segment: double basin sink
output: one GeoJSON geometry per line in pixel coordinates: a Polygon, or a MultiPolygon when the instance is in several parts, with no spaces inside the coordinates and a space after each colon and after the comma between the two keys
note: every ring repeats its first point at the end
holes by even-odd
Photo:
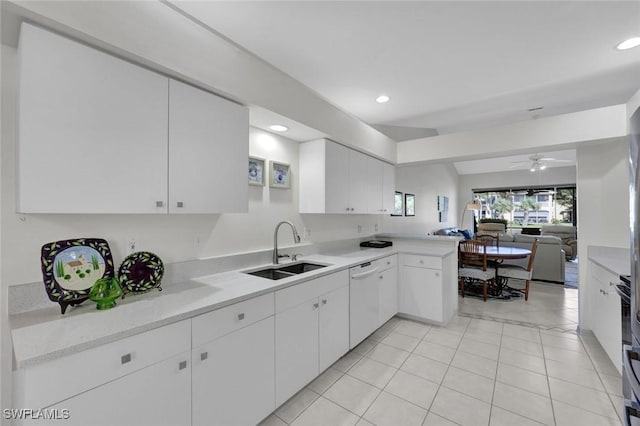
{"type": "Polygon", "coordinates": [[[321,264],[306,262],[300,262],[302,263],[289,264],[281,266],[274,266],[258,270],[244,272],[247,274],[261,277],[273,280],[277,280],[294,276],[329,266],[321,264]]]}

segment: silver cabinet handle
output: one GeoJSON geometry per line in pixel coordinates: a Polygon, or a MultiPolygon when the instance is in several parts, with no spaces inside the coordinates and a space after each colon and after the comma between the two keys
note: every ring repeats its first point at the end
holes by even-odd
{"type": "Polygon", "coordinates": [[[323,305],[326,305],[327,304],[327,300],[325,299],[323,299],[322,302],[323,305]]]}
{"type": "Polygon", "coordinates": [[[177,206],[178,208],[182,208],[184,207],[184,203],[180,201],[178,203],[177,201],[177,206]]]}
{"type": "Polygon", "coordinates": [[[319,303],[314,303],[313,307],[315,308],[313,309],[317,309],[319,307],[319,303]]]}
{"type": "Polygon", "coordinates": [[[350,209],[348,206],[346,209],[347,212],[351,210],[350,209]]]}
{"type": "Polygon", "coordinates": [[[351,278],[354,279],[364,278],[365,277],[374,274],[379,268],[380,267],[375,267],[374,269],[369,271],[357,274],[351,275],[351,278]]]}
{"type": "Polygon", "coordinates": [[[132,354],[130,353],[128,353],[122,356],[121,357],[121,364],[125,364],[130,362],[132,359],[132,354]]]}
{"type": "Polygon", "coordinates": [[[240,313],[239,315],[238,313],[238,320],[243,320],[245,318],[245,314],[244,313],[240,313]]]}
{"type": "Polygon", "coordinates": [[[437,277],[441,276],[440,275],[440,273],[436,272],[435,275],[437,277]]]}
{"type": "Polygon", "coordinates": [[[208,357],[208,352],[204,352],[200,354],[200,358],[202,362],[203,361],[207,359],[208,357]]]}
{"type": "Polygon", "coordinates": [[[179,364],[179,370],[181,370],[186,369],[187,365],[187,361],[185,360],[186,361],[181,361],[179,364]]]}
{"type": "Polygon", "coordinates": [[[156,201],[156,207],[163,207],[164,202],[162,201],[156,201]]]}
{"type": "Polygon", "coordinates": [[[381,275],[380,274],[379,279],[383,279],[383,276],[381,275]]]}
{"type": "Polygon", "coordinates": [[[420,264],[424,264],[424,260],[420,260],[419,262],[420,264]]]}

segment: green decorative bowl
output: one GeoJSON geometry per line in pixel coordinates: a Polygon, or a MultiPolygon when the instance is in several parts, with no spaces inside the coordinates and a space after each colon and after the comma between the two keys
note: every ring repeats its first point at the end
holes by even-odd
{"type": "Polygon", "coordinates": [[[115,300],[122,295],[122,290],[116,278],[105,278],[101,279],[98,279],[92,287],[89,293],[89,299],[97,303],[97,310],[103,310],[110,309],[116,305],[115,300]]]}

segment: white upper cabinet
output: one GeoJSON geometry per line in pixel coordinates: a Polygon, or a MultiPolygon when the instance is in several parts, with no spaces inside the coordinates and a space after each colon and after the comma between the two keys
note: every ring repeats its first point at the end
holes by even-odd
{"type": "Polygon", "coordinates": [[[349,149],[341,145],[326,141],[317,141],[301,145],[300,149],[301,163],[304,151],[304,165],[300,165],[300,205],[303,206],[303,197],[306,211],[300,210],[304,213],[348,213],[350,201],[349,196],[349,149]]]}
{"type": "Polygon", "coordinates": [[[385,163],[372,157],[367,157],[367,203],[368,213],[379,214],[383,212],[383,189],[384,167],[385,163]]]}
{"type": "Polygon", "coordinates": [[[169,213],[216,213],[247,212],[248,206],[247,164],[249,141],[248,112],[246,108],[204,91],[174,80],[170,80],[169,91],[169,213]]]}
{"type": "Polygon", "coordinates": [[[395,196],[395,166],[391,164],[383,162],[383,174],[382,197],[382,214],[391,214],[394,212],[395,196]]]}
{"type": "Polygon", "coordinates": [[[349,213],[356,214],[362,214],[369,213],[367,205],[368,193],[367,168],[367,156],[357,151],[349,150],[349,179],[348,183],[349,187],[349,213]]]}
{"type": "Polygon", "coordinates": [[[23,22],[18,51],[19,76],[18,95],[17,178],[17,211],[25,213],[205,213],[246,212],[248,208],[246,169],[249,142],[247,109],[210,93],[173,80],[82,44],[23,22]]]}
{"type": "Polygon", "coordinates": [[[78,43],[28,24],[22,23],[18,53],[19,81],[18,90],[17,211],[28,213],[166,213],[167,187],[167,110],[168,82],[167,78],[78,43]]]}
{"type": "Polygon", "coordinates": [[[383,181],[386,166],[394,167],[376,159],[328,140],[323,139],[300,144],[300,213],[333,213],[352,214],[383,213],[383,181]]]}

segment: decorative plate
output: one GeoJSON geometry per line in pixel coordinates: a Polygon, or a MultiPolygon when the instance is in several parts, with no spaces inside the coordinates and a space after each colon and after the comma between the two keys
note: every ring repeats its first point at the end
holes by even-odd
{"type": "Polygon", "coordinates": [[[125,258],[119,268],[118,275],[119,282],[122,288],[125,293],[138,293],[145,292],[157,287],[159,291],[163,291],[160,286],[164,271],[164,265],[160,258],[154,254],[149,252],[142,251],[131,254],[125,258]]]}
{"type": "Polygon", "coordinates": [[[75,306],[88,299],[90,289],[99,278],[114,278],[114,267],[110,248],[106,240],[93,238],[81,238],[53,242],[43,245],[41,251],[41,266],[45,288],[51,301],[59,303],[61,307],[61,311],[63,315],[69,305],[75,306]]]}

